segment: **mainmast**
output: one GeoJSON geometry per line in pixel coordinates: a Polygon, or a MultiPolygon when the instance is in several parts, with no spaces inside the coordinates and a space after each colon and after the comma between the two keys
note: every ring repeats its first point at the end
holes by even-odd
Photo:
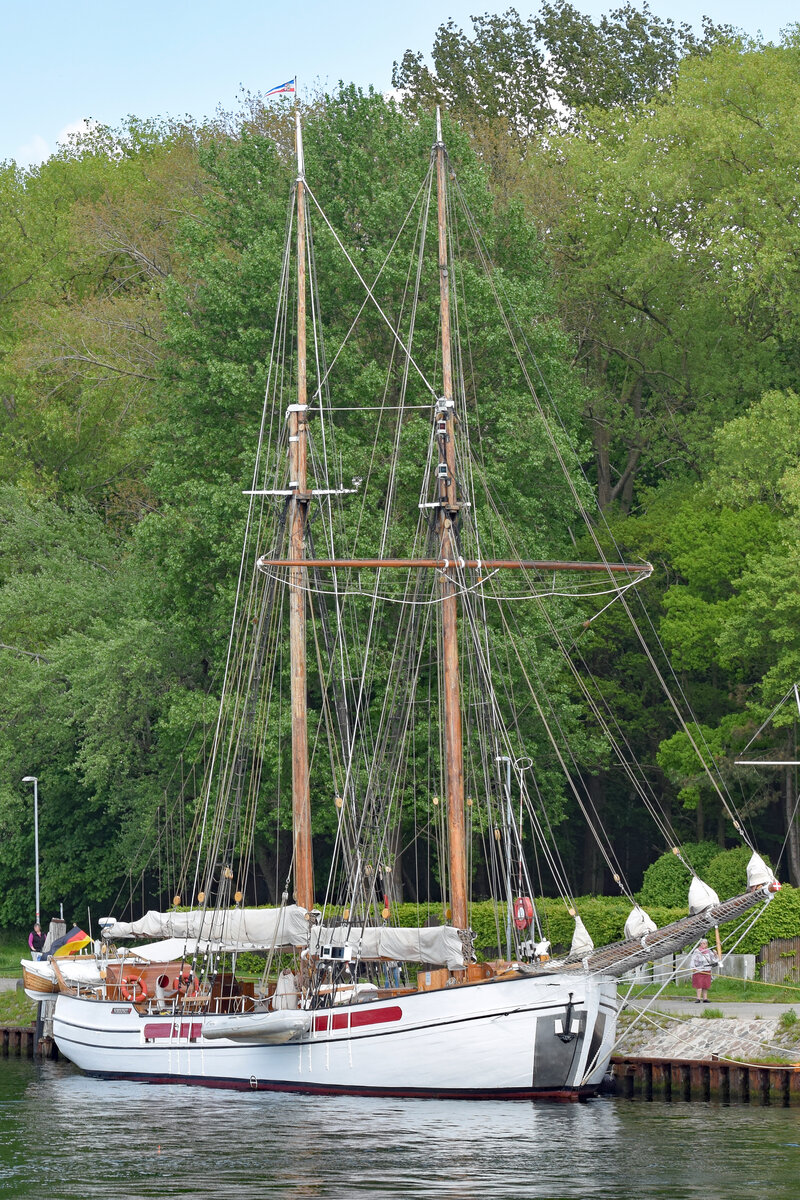
{"type": "MultiPolygon", "coordinates": [[[[307,571],[305,566],[297,565],[289,569],[289,590],[292,744],[292,794],[295,894],[296,902],[307,909],[314,908],[313,853],[312,849],[307,728],[306,606],[307,571]]],[[[306,291],[306,222],[304,162],[300,113],[296,112],[297,181],[296,186],[297,220],[297,400],[287,411],[290,503],[289,539],[291,558],[296,561],[305,559],[305,533],[309,499],[307,483],[307,434],[306,291]]]]}
{"type": "MultiPolygon", "coordinates": [[[[457,617],[457,592],[453,565],[440,573],[442,602],[443,703],[445,732],[445,778],[449,843],[449,865],[451,921],[456,928],[468,928],[463,751],[461,715],[457,617]]],[[[439,507],[436,516],[436,528],[442,557],[452,565],[458,560],[459,554],[455,527],[459,509],[456,484],[454,438],[455,414],[450,326],[450,309],[446,196],[447,161],[442,135],[440,110],[437,106],[436,155],[440,307],[443,395],[436,403],[434,416],[436,441],[438,447],[437,482],[439,507]]]]}

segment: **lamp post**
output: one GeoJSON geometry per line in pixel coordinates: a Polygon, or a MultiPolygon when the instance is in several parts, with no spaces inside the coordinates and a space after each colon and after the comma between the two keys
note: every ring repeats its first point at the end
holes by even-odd
{"type": "Polygon", "coordinates": [[[37,924],[40,922],[40,892],[39,869],[39,850],[38,827],[38,778],[31,776],[23,777],[22,782],[32,782],[34,786],[34,826],[35,848],[35,920],[37,924]]]}

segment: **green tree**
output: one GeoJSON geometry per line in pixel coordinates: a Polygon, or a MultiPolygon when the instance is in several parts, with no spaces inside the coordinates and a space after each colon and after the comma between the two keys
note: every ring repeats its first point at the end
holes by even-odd
{"type": "Polygon", "coordinates": [[[151,417],[153,389],[161,356],[164,281],[184,271],[175,240],[176,223],[196,208],[201,183],[196,132],[187,128],[141,124],[131,119],[123,130],[98,129],[72,143],[38,167],[26,173],[5,166],[7,236],[4,240],[4,304],[0,305],[0,395],[0,462],[4,476],[56,495],[81,494],[129,519],[136,519],[144,500],[139,484],[144,463],[138,433],[151,417]]]}
{"type": "MultiPolygon", "coordinates": [[[[59,900],[83,922],[85,904],[109,900],[132,851],[151,822],[173,764],[166,753],[182,735],[173,728],[162,753],[159,744],[160,729],[176,722],[179,697],[196,687],[196,671],[187,658],[179,622],[155,624],[141,614],[141,596],[149,585],[148,573],[125,555],[96,514],[80,499],[65,509],[48,500],[32,499],[8,485],[0,493],[0,619],[6,640],[0,648],[6,680],[0,710],[2,780],[0,818],[6,850],[1,868],[0,922],[18,926],[27,922],[32,901],[33,849],[28,796],[19,782],[25,774],[38,775],[41,789],[42,902],[45,910],[56,911],[59,900]]],[[[183,712],[183,740],[188,741],[187,714],[183,712]]]]}
{"type": "MultiPolygon", "coordinates": [[[[147,479],[159,505],[135,530],[136,551],[162,563],[152,615],[180,612],[183,631],[212,670],[222,661],[239,555],[239,539],[260,417],[292,173],[279,142],[255,132],[218,143],[202,155],[209,182],[203,220],[184,227],[192,284],[169,289],[161,419],[153,428],[153,467],[147,479]]],[[[559,414],[575,437],[583,392],[569,364],[569,347],[553,317],[541,245],[519,205],[494,206],[482,171],[464,135],[448,127],[447,142],[463,191],[484,231],[485,245],[495,264],[490,283],[474,250],[454,282],[463,320],[483,335],[471,339],[469,395],[483,451],[475,466],[479,503],[498,546],[506,544],[505,522],[531,554],[568,544],[573,500],[554,474],[552,451],[542,433],[542,418],[523,391],[519,370],[494,310],[492,283],[512,300],[520,329],[535,352],[545,381],[559,397],[559,414]],[[491,511],[483,487],[493,492],[500,510],[491,511]]],[[[319,222],[314,243],[317,324],[314,336],[321,362],[338,359],[330,383],[337,410],[329,453],[341,460],[345,476],[363,477],[368,498],[349,501],[340,532],[356,553],[376,552],[384,494],[395,438],[407,449],[410,465],[401,469],[399,517],[390,524],[390,546],[406,547],[418,519],[419,481],[428,450],[430,394],[413,378],[407,400],[425,405],[426,413],[383,424],[365,439],[364,414],[374,411],[376,394],[399,398],[403,370],[392,363],[397,345],[383,318],[369,305],[352,332],[350,327],[363,301],[363,288],[347,269],[340,248],[319,222]]],[[[305,121],[306,166],[311,186],[365,279],[374,280],[380,305],[403,330],[408,317],[408,257],[414,246],[416,219],[403,226],[410,200],[417,193],[434,137],[433,121],[414,122],[379,96],[344,87],[305,121]],[[395,254],[384,261],[395,230],[402,230],[395,254]]],[[[421,275],[415,331],[415,356],[432,381],[437,382],[438,279],[429,265],[421,275]]],[[[279,770],[284,790],[289,773],[271,742],[263,757],[263,785],[268,811],[259,827],[260,852],[270,857],[279,770]]],[[[542,622],[521,620],[517,638],[544,676],[557,677],[560,669],[544,649],[542,622]]],[[[373,687],[377,715],[388,671],[395,616],[380,630],[373,687]]],[[[557,810],[564,785],[545,752],[540,770],[557,810]]],[[[320,755],[315,764],[315,795],[331,792],[330,770],[320,755]]],[[[580,711],[561,697],[561,717],[579,734],[580,711]]],[[[332,829],[335,811],[320,804],[315,818],[320,834],[332,829]]],[[[275,400],[279,421],[293,397],[288,377],[275,400]]],[[[312,729],[323,711],[323,694],[311,691],[312,729]]],[[[309,384],[312,395],[322,369],[311,363],[309,384]]],[[[419,778],[429,772],[421,758],[419,778]]]]}
{"type": "Polygon", "coordinates": [[[513,7],[501,14],[474,15],[472,37],[451,19],[438,28],[431,52],[431,69],[420,51],[407,50],[393,70],[393,86],[403,90],[414,109],[442,104],[474,130],[501,123],[508,137],[517,143],[568,119],[571,124],[580,124],[587,109],[629,106],[648,99],[671,84],[681,59],[690,54],[701,55],[732,35],[730,26],[715,26],[705,17],[703,37],[698,38],[688,25],[657,17],[645,2],[641,7],[626,4],[595,21],[564,0],[542,4],[539,13],[524,20],[513,7]]]}
{"type": "Polygon", "coordinates": [[[529,157],[532,202],[548,229],[567,327],[573,330],[594,396],[586,414],[593,432],[598,498],[603,509],[615,502],[630,512],[637,485],[652,486],[663,477],[701,476],[714,428],[741,411],[769,388],[791,386],[798,371],[792,278],[796,271],[796,224],[787,216],[793,205],[798,47],[792,34],[779,46],[722,44],[708,54],[683,58],[673,87],[649,104],[590,113],[589,131],[562,137],[555,157],[549,144],[529,157]]]}
{"type": "MultiPolygon", "coordinates": [[[[785,844],[790,878],[796,879],[799,866],[794,771],[790,768],[741,768],[734,763],[768,717],[768,724],[748,758],[795,760],[796,714],[792,691],[800,670],[797,622],[800,618],[793,581],[798,533],[798,478],[800,401],[794,392],[767,392],[758,402],[715,432],[707,476],[675,511],[667,536],[676,575],[665,595],[661,633],[676,665],[713,688],[718,696],[716,720],[704,733],[709,756],[738,801],[743,817],[772,831],[776,858],[785,844]]],[[[704,797],[712,803],[720,821],[724,817],[712,789],[698,770],[684,734],[678,734],[660,749],[660,762],[682,790],[682,797],[702,818],[704,797]]]]}

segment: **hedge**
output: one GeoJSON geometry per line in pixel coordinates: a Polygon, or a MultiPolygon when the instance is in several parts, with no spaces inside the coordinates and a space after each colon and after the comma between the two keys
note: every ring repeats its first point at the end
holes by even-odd
{"type": "MultiPolygon", "coordinates": [[[[736,953],[758,953],[762,946],[777,938],[790,938],[800,935],[800,889],[784,885],[735,949],[736,953]]],[[[623,939],[625,922],[631,910],[631,903],[624,897],[587,896],[575,899],[575,907],[597,947],[623,939]]],[[[491,958],[497,955],[497,930],[499,924],[500,946],[504,948],[506,905],[485,901],[473,903],[469,909],[470,924],[475,934],[475,944],[479,958],[491,958]]],[[[555,898],[546,898],[535,901],[544,934],[551,941],[554,954],[567,952],[572,940],[574,922],[562,900],[555,898]]],[[[419,905],[407,903],[392,906],[392,923],[404,927],[422,926],[429,921],[443,921],[441,905],[419,905]]],[[[647,905],[646,911],[659,927],[666,925],[688,915],[688,907],[669,907],[661,905],[647,905]]],[[[752,911],[720,928],[727,949],[736,941],[736,930],[746,928],[753,918],[752,911]]],[[[251,962],[249,956],[241,955],[239,960],[243,969],[260,970],[264,959],[251,962]]],[[[328,917],[339,916],[341,909],[327,909],[328,917]]]]}
{"type": "MultiPolygon", "coordinates": [[[[744,953],[757,954],[763,946],[776,939],[791,938],[800,936],[800,888],[795,888],[789,885],[783,885],[781,891],[775,895],[758,920],[735,948],[735,953],[744,953]]],[[[728,923],[724,928],[727,949],[735,940],[736,929],[744,929],[752,918],[752,912],[737,921],[728,923]]]]}

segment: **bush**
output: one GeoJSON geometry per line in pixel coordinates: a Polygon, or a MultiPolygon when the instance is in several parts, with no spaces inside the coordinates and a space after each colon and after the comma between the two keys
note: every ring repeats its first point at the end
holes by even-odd
{"type": "MultiPolygon", "coordinates": [[[[737,953],[758,953],[762,946],[777,938],[791,938],[800,934],[800,890],[785,884],[735,949],[737,953]]],[[[624,939],[624,923],[631,910],[631,903],[623,896],[588,896],[576,898],[575,907],[597,947],[624,939]]],[[[494,957],[498,951],[498,930],[501,954],[505,947],[506,905],[483,901],[470,905],[469,918],[479,956],[494,957]]],[[[750,851],[736,850],[720,853],[714,844],[701,843],[715,852],[712,860],[705,851],[704,876],[723,899],[744,890],[741,879],[750,851]]],[[[679,902],[672,905],[644,900],[644,887],[639,899],[659,928],[688,915],[688,873],[671,853],[657,860],[649,870],[667,862],[669,868],[654,874],[657,883],[665,881],[672,886],[671,875],[680,881],[679,902]],[[673,863],[680,867],[680,874],[675,872],[673,863]]],[[[557,898],[544,898],[534,902],[545,935],[551,942],[554,954],[566,953],[572,941],[574,922],[563,901],[557,898]]],[[[424,926],[429,920],[442,922],[445,918],[440,904],[420,905],[407,903],[392,906],[391,922],[402,927],[424,926]]],[[[238,956],[239,970],[257,975],[263,970],[264,955],[242,954],[238,956]]],[[[737,923],[722,926],[728,947],[736,940],[737,923]]],[[[697,846],[690,846],[691,861],[696,865],[703,862],[703,853],[696,855],[697,846]]],[[[738,926],[743,929],[752,921],[753,911],[738,920],[738,926]]],[[[325,912],[328,920],[340,915],[340,909],[330,908],[325,912]]],[[[275,969],[290,961],[290,957],[276,956],[275,969]]],[[[675,894],[665,885],[660,894],[675,894]]],[[[659,886],[651,889],[658,894],[659,886]]]]}
{"type": "MultiPolygon", "coordinates": [[[[691,881],[691,874],[677,856],[669,850],[648,867],[644,875],[642,889],[637,897],[642,905],[659,905],[671,908],[688,907],[688,892],[691,881]]],[[[711,861],[720,855],[719,845],[705,841],[698,843],[686,843],[682,848],[683,855],[699,876],[705,880],[705,872],[711,861]]]]}
{"type": "MultiPolygon", "coordinates": [[[[632,906],[625,897],[588,896],[576,898],[575,907],[597,947],[622,940],[624,936],[624,926],[632,906]]],[[[551,941],[553,955],[567,952],[571,944],[574,930],[574,922],[563,901],[556,897],[536,900],[536,907],[545,937],[551,941]]],[[[480,952],[496,944],[494,909],[492,902],[482,902],[471,907],[470,913],[471,925],[476,934],[475,945],[480,952]]],[[[676,909],[652,905],[647,911],[658,926],[665,925],[687,915],[687,906],[676,909]]],[[[505,927],[505,905],[498,905],[498,915],[502,946],[505,927]]]]}

